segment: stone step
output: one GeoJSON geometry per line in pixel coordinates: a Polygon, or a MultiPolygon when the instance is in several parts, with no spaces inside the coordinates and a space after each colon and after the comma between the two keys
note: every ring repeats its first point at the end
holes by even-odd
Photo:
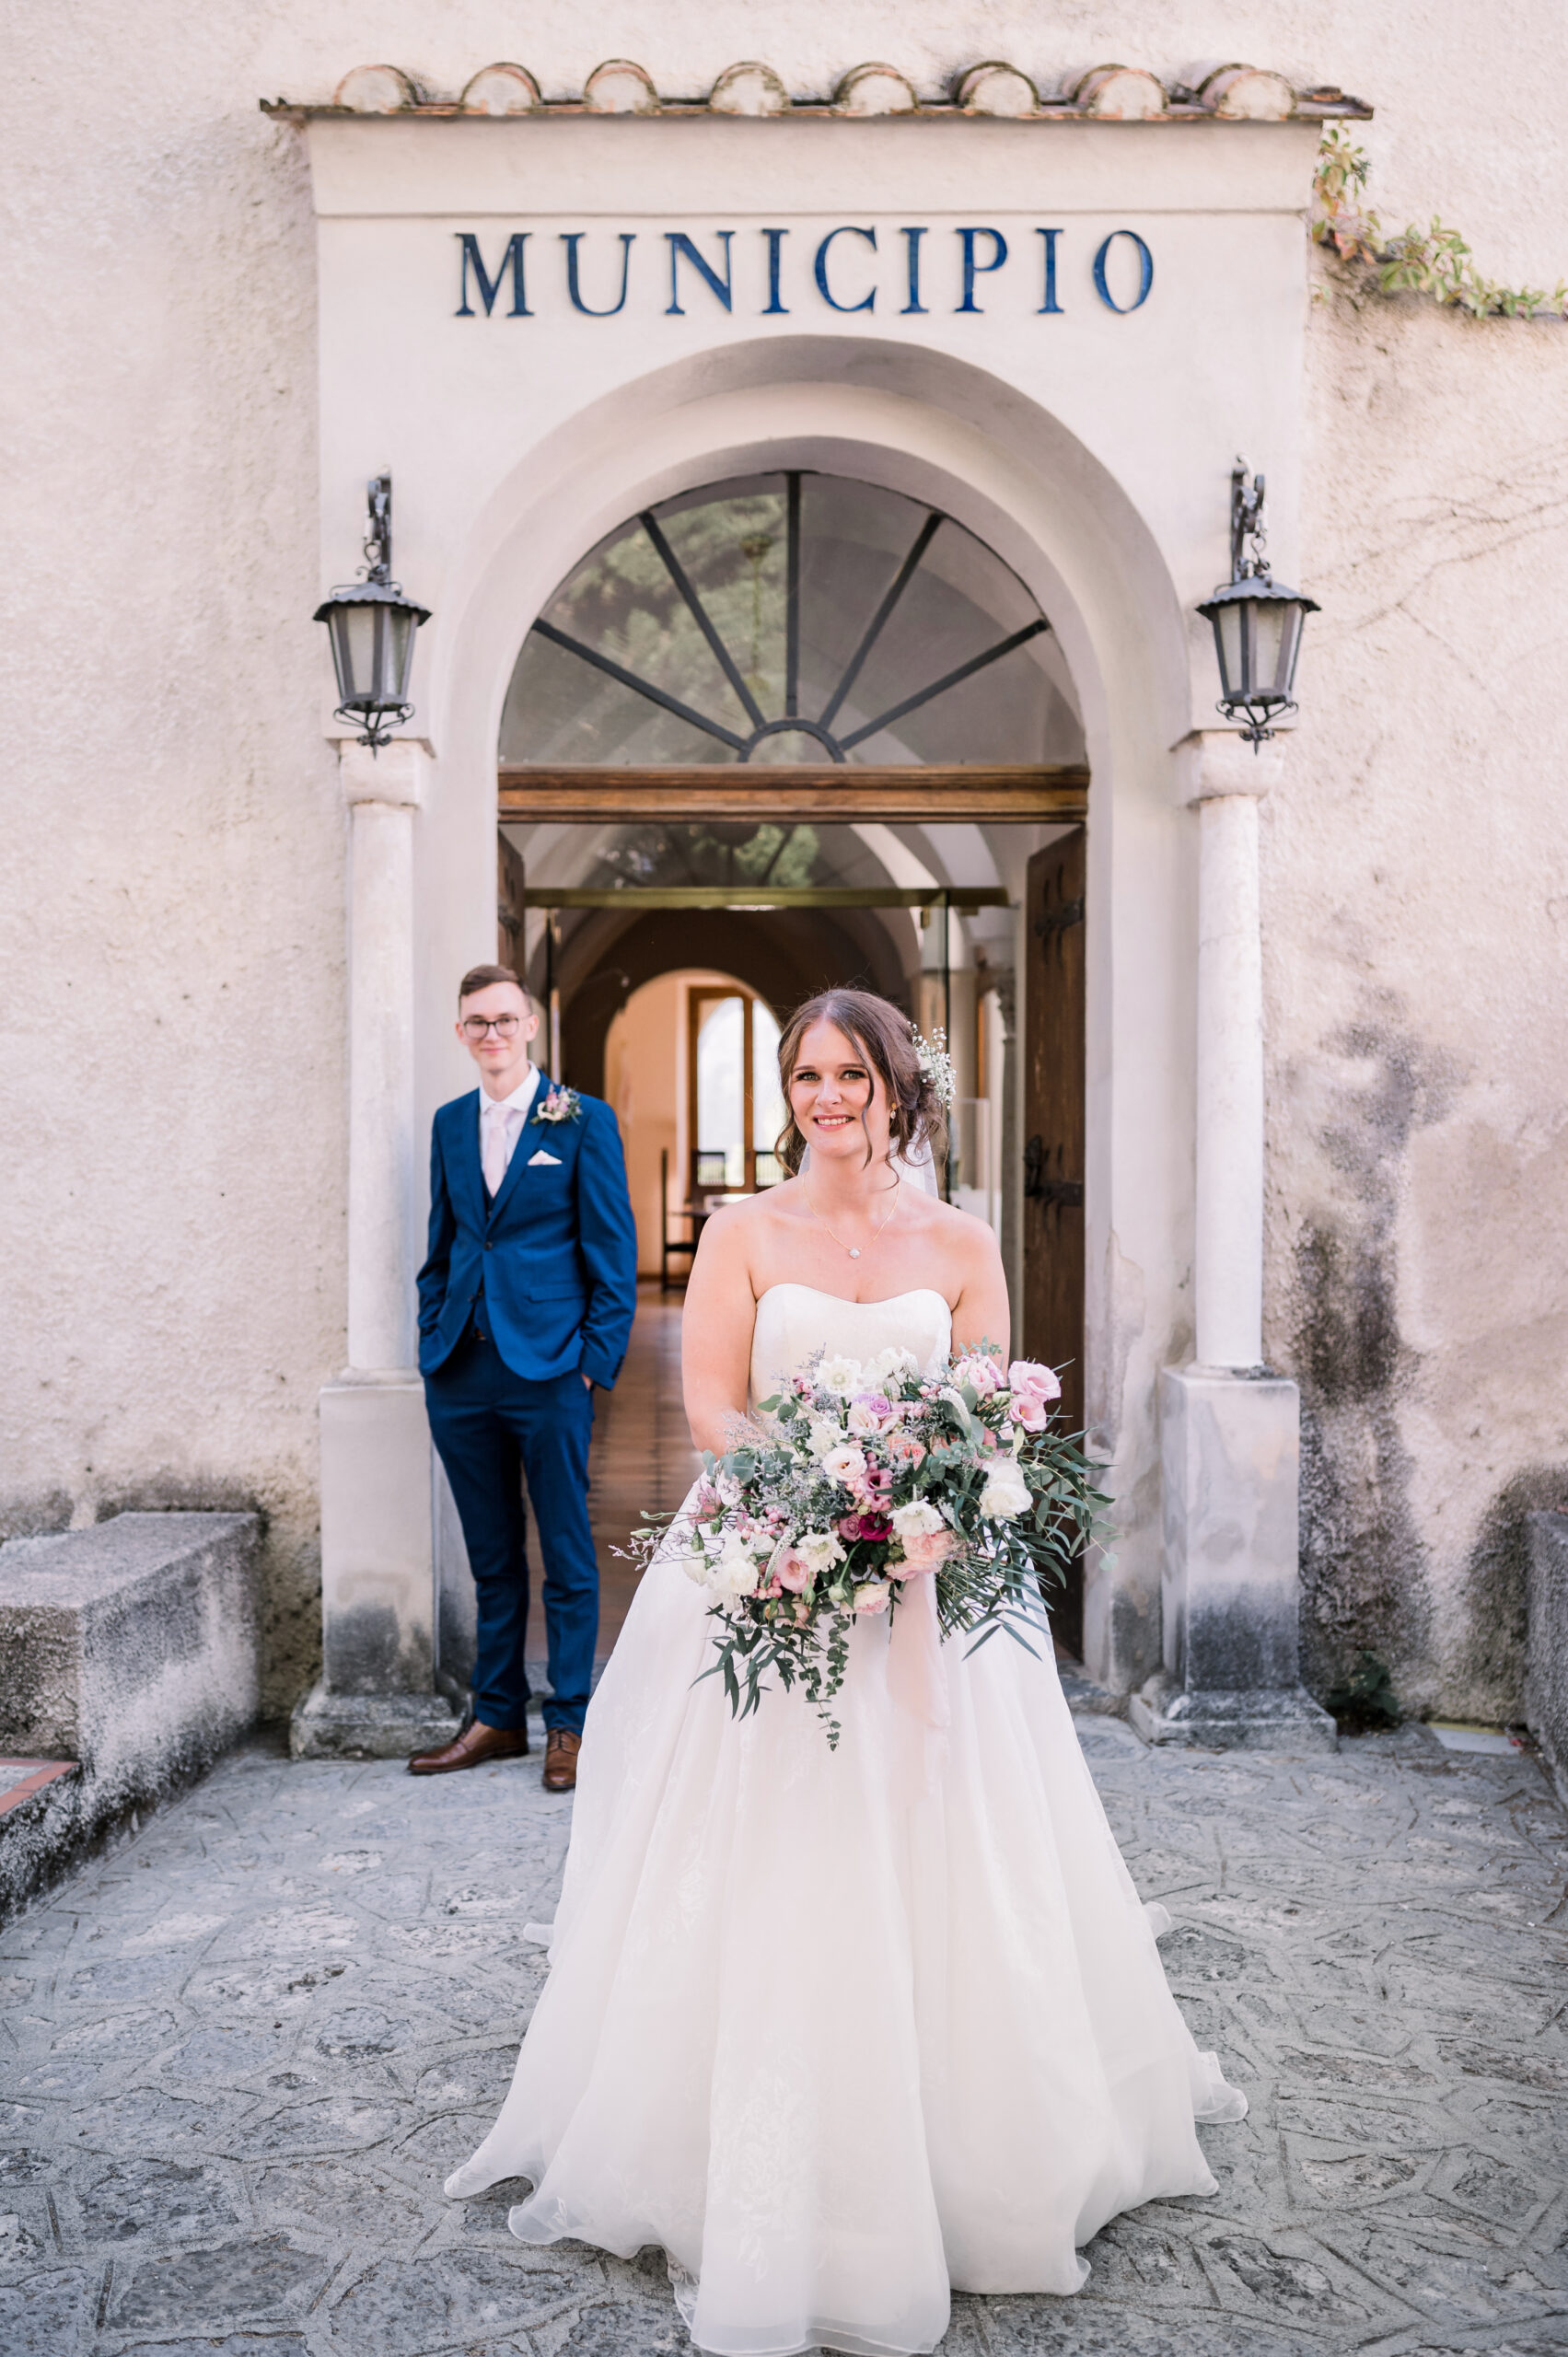
{"type": "Polygon", "coordinates": [[[257,1577],[261,1521],[252,1514],[128,1514],[77,1532],[8,1541],[0,1552],[0,1922],[5,1920],[94,1844],[209,1767],[256,1718],[260,1691],[257,1577]]]}

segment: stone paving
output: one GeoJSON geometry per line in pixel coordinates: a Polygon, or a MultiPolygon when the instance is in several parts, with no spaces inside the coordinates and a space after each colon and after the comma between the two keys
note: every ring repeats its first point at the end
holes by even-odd
{"type": "MultiPolygon", "coordinates": [[[[628,2357],[687,2348],[656,2253],[624,2264],[575,2246],[528,2250],[505,2232],[509,2189],[461,2206],[442,2200],[441,2177],[489,2127],[542,1973],[521,1924],[552,1910],[571,1805],[540,1793],[536,1761],[416,1785],[394,1764],[293,1764],[259,1740],[0,1937],[0,2357],[628,2357]]],[[[1311,1760],[1144,1752],[1119,1722],[1088,1717],[1079,1729],[1140,1887],[1176,1918],[1163,1953],[1191,2024],[1252,2099],[1245,2125],[1204,2131],[1219,2197],[1152,2205],[1100,2236],[1082,2297],[958,2299],[944,2357],[1311,2357],[1342,2351],[1536,2357],[1568,2348],[1568,1825],[1533,1759],[1449,1756],[1415,1728],[1311,1760]]]]}

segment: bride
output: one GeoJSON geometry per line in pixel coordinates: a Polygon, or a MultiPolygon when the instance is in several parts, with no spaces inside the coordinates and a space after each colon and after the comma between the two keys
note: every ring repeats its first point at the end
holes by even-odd
{"type": "MultiPolygon", "coordinates": [[[[708,1605],[668,1541],[645,1574],[589,1711],[551,1968],[496,2126],[446,2189],[456,2198],[513,2177],[531,2182],[509,2225],[531,2245],[570,2237],[623,2255],[661,2245],[695,2345],[726,2357],[787,2357],[820,2347],[874,2357],[933,2351],[947,2326],[949,2292],[1073,2293],[1089,2271],[1075,2251],[1115,2214],[1152,2199],[1214,2192],[1193,2120],[1238,2119],[1247,2107],[1186,2031],[1081,1754],[1051,1659],[999,1638],[971,1655],[957,1638],[941,1648],[949,1701],[945,1746],[910,1747],[903,1686],[889,1689],[888,1622],[855,1624],[834,1751],[804,1695],[772,1690],[740,1722],[714,1678],[708,1605]]],[[[941,1150],[942,1112],[902,1015],[870,993],[833,990],[803,1006],[781,1040],[788,1167],[807,1173],[718,1213],[703,1232],[683,1316],[685,1402],[697,1446],[722,1452],[738,1417],[818,1349],[866,1360],[891,1344],[927,1361],[1007,1336],[1007,1289],[992,1231],[903,1176],[927,1143],[941,1150]]]]}

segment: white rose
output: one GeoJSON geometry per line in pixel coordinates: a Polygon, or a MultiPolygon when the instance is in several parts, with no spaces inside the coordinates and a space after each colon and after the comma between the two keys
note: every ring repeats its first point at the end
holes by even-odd
{"type": "Polygon", "coordinates": [[[1013,1519],[1027,1511],[1031,1502],[1031,1492],[1015,1459],[1010,1457],[1001,1457],[992,1460],[979,1503],[980,1514],[990,1518],[1013,1519]]]}
{"type": "Polygon", "coordinates": [[[709,1573],[709,1585],[719,1594],[741,1596],[751,1595],[757,1586],[758,1565],[749,1547],[736,1532],[727,1532],[726,1536],[723,1552],[709,1573]]]}
{"type": "Polygon", "coordinates": [[[842,1442],[844,1434],[842,1426],[828,1419],[819,1418],[810,1420],[806,1447],[812,1457],[819,1459],[842,1442]]]}
{"type": "Polygon", "coordinates": [[[807,1532],[796,1543],[799,1551],[810,1563],[814,1573],[821,1573],[843,1559],[844,1550],[835,1534],[823,1532],[807,1532]]]}
{"type": "Polygon", "coordinates": [[[831,1480],[842,1487],[849,1487],[865,1472],[866,1459],[860,1449],[844,1444],[830,1450],[821,1459],[822,1471],[831,1480]]]}
{"type": "Polygon", "coordinates": [[[915,1375],[919,1370],[918,1361],[912,1352],[897,1346],[889,1346],[877,1354],[864,1371],[867,1375],[885,1379],[915,1375]]]}
{"type": "Polygon", "coordinates": [[[860,1363],[841,1355],[824,1356],[817,1373],[818,1387],[836,1396],[846,1399],[862,1387],[860,1363]]]}
{"type": "Polygon", "coordinates": [[[894,1532],[900,1539],[934,1533],[944,1527],[943,1517],[935,1506],[924,1501],[916,1501],[896,1508],[890,1517],[894,1532]]]}

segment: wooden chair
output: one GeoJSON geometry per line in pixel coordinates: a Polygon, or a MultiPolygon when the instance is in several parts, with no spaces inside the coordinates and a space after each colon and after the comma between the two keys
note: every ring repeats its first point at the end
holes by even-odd
{"type": "Polygon", "coordinates": [[[668,1292],[675,1282],[684,1283],[690,1272],[690,1261],[695,1252],[702,1225],[702,1215],[689,1204],[672,1213],[668,1199],[669,1155],[667,1147],[661,1150],[660,1198],[661,1202],[661,1260],[660,1280],[661,1293],[668,1292]],[[672,1216],[675,1221],[691,1223],[690,1237],[672,1237],[670,1231],[672,1216]],[[671,1257],[686,1256],[688,1266],[683,1272],[671,1273],[671,1257]]]}

